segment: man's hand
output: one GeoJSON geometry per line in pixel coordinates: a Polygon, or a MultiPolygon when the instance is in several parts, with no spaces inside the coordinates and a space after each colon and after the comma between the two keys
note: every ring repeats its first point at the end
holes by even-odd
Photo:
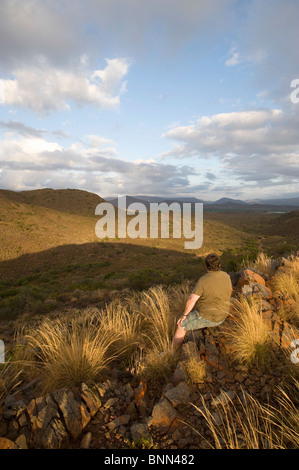
{"type": "Polygon", "coordinates": [[[187,315],[183,315],[178,319],[177,324],[180,324],[181,326],[181,324],[187,317],[187,315]]]}

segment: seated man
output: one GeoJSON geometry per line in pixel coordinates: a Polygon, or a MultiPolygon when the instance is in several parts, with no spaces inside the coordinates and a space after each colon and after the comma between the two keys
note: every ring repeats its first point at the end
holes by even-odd
{"type": "Polygon", "coordinates": [[[216,254],[208,254],[205,259],[205,265],[207,273],[199,279],[193,291],[187,301],[183,315],[179,319],[177,323],[178,326],[173,339],[173,347],[180,346],[183,342],[187,331],[199,329],[207,327],[212,327],[220,325],[228,315],[232,290],[232,283],[229,275],[221,270],[220,259],[216,254]]]}

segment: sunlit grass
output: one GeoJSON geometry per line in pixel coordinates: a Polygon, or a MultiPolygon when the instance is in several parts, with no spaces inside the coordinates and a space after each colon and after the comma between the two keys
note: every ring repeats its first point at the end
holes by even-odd
{"type": "Polygon", "coordinates": [[[223,328],[223,332],[230,346],[234,358],[241,363],[247,366],[254,365],[262,367],[267,364],[271,356],[270,332],[268,327],[261,314],[261,306],[259,302],[251,298],[243,297],[239,299],[235,299],[233,309],[233,317],[229,324],[223,328]]]}
{"type": "MultiPolygon", "coordinates": [[[[299,429],[298,410],[291,396],[284,390],[280,387],[276,405],[264,405],[248,394],[243,393],[242,398],[236,397],[234,401],[227,404],[219,404],[217,411],[221,422],[217,421],[214,414],[209,408],[202,397],[202,407],[195,407],[200,414],[204,417],[206,425],[210,432],[213,442],[208,441],[206,437],[202,436],[211,448],[220,449],[275,449],[298,448],[299,442],[299,429]]],[[[298,382],[294,384],[298,389],[298,382]]]]}

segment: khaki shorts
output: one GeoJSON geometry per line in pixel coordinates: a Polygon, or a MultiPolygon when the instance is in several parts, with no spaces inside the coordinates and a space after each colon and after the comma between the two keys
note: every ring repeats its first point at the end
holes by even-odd
{"type": "Polygon", "coordinates": [[[198,311],[196,310],[192,310],[188,315],[186,319],[182,322],[181,321],[181,326],[187,331],[200,329],[208,327],[215,327],[223,323],[225,319],[224,319],[219,322],[214,322],[204,318],[200,316],[198,311]]]}

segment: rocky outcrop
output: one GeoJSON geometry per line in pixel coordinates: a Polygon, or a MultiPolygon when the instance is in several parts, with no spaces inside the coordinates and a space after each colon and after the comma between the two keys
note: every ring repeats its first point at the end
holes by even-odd
{"type": "Polygon", "coordinates": [[[69,442],[78,440],[85,428],[101,406],[101,400],[99,391],[96,387],[92,389],[89,388],[83,383],[80,388],[68,389],[60,389],[41,397],[33,398],[26,406],[24,400],[16,400],[13,395],[7,396],[5,402],[5,408],[2,415],[2,422],[5,426],[6,432],[11,439],[16,439],[19,435],[23,436],[21,443],[22,448],[29,446],[34,448],[57,449],[68,446],[69,442]]]}

